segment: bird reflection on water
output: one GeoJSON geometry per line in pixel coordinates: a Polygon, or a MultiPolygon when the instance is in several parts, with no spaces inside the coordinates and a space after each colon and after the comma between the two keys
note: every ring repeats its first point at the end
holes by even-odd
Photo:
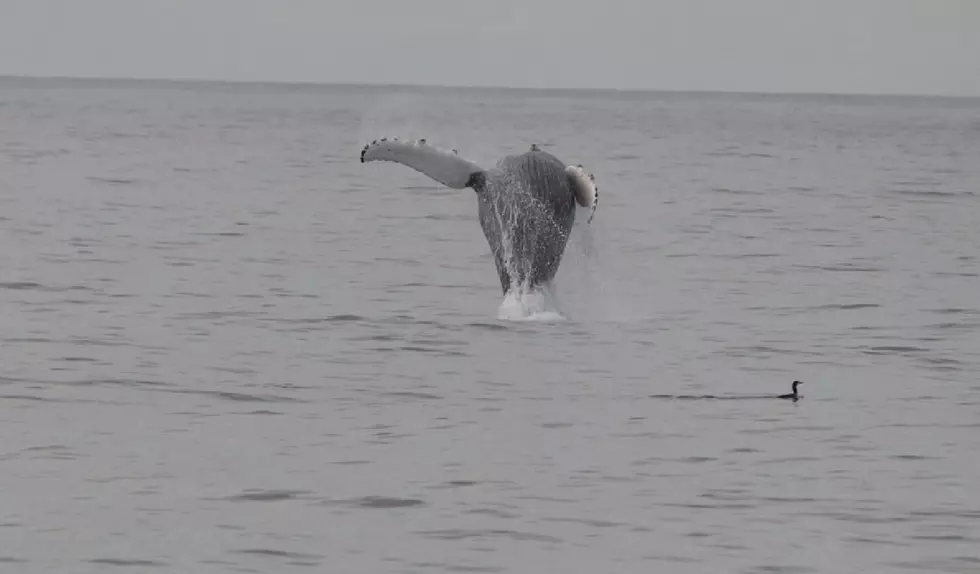
{"type": "Polygon", "coordinates": [[[681,400],[739,400],[780,399],[791,400],[795,402],[802,398],[798,391],[798,386],[804,383],[797,380],[792,383],[792,393],[777,395],[674,395],[664,394],[650,395],[650,398],[681,400]]]}

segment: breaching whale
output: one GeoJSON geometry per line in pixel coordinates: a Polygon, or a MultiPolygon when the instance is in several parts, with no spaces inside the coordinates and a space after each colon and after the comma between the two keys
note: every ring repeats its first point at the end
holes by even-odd
{"type": "Polygon", "coordinates": [[[598,202],[598,191],[593,176],[579,164],[566,164],[533,144],[528,152],[502,157],[494,168],[486,169],[460,156],[456,150],[447,151],[428,144],[424,139],[413,141],[383,138],[365,146],[360,153],[360,162],[389,161],[410,167],[440,183],[454,189],[472,188],[477,196],[479,221],[493,255],[503,294],[530,292],[550,287],[559,267],[576,216],[576,205],[590,210],[587,223],[591,224],[598,202]]]}

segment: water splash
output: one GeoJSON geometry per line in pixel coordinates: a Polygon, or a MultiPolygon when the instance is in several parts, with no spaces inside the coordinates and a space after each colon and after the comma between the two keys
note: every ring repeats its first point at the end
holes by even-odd
{"type": "Polygon", "coordinates": [[[491,201],[489,207],[496,221],[497,230],[500,240],[501,260],[511,280],[511,285],[498,310],[498,318],[504,320],[559,321],[566,320],[553,283],[537,286],[528,285],[528,278],[533,275],[531,267],[533,263],[529,257],[518,256],[517,251],[528,248],[516,244],[516,237],[526,238],[536,235],[530,226],[548,226],[551,233],[562,234],[562,230],[547,207],[534,197],[523,181],[508,178],[496,184],[502,186],[496,192],[510,194],[510,199],[503,201],[491,201]]]}
{"type": "MultiPolygon", "coordinates": [[[[508,320],[568,320],[577,322],[606,321],[625,323],[645,320],[645,310],[637,304],[636,295],[626,290],[620,280],[631,265],[618,251],[609,235],[610,227],[598,218],[587,224],[587,210],[577,210],[575,223],[572,227],[558,272],[553,282],[542,289],[533,289],[526,285],[514,285],[501,304],[498,313],[498,318],[508,320]]],[[[520,277],[520,265],[526,263],[514,257],[514,247],[510,232],[513,228],[505,224],[516,214],[512,211],[504,213],[494,210],[501,233],[503,258],[510,277],[520,277]]],[[[527,201],[522,201],[517,209],[542,209],[528,193],[527,201]]],[[[546,219],[554,224],[557,234],[562,231],[550,217],[546,219]]]]}
{"type": "Polygon", "coordinates": [[[651,285],[629,285],[629,279],[635,275],[636,263],[623,250],[616,237],[620,231],[615,224],[598,216],[590,223],[586,222],[588,215],[587,210],[578,209],[562,264],[555,279],[560,288],[562,303],[567,318],[573,321],[627,323],[649,320],[648,302],[655,287],[651,285]]]}
{"type": "Polygon", "coordinates": [[[563,313],[553,285],[549,284],[540,288],[532,289],[518,287],[511,290],[506,294],[498,310],[498,318],[502,320],[517,321],[562,321],[567,320],[563,313]]]}

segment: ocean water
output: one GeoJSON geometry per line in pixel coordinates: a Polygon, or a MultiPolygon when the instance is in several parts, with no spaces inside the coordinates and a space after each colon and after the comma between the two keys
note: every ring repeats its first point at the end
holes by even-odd
{"type": "Polygon", "coordinates": [[[513,91],[2,79],[0,97],[0,572],[426,572],[704,573],[979,572],[980,557],[980,101],[863,97],[513,91]],[[450,190],[401,165],[357,162],[361,146],[381,136],[422,137],[485,165],[535,144],[594,173],[601,196],[594,223],[577,222],[556,286],[562,320],[509,320],[471,190],[450,190]],[[804,380],[802,400],[676,400],[669,395],[771,395],[787,392],[792,379],[804,380]]]}

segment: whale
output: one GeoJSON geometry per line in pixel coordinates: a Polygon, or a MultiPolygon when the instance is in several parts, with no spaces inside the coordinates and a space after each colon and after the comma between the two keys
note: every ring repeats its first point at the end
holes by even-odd
{"type": "Polygon", "coordinates": [[[566,164],[534,143],[526,152],[502,157],[493,168],[484,168],[459,154],[457,149],[446,150],[427,143],[425,139],[405,140],[382,138],[364,146],[360,154],[360,162],[390,161],[410,168],[451,189],[472,189],[476,194],[478,219],[491,251],[504,296],[554,289],[553,283],[563,257],[578,210],[587,210],[587,225],[591,225],[598,205],[598,191],[594,176],[580,164],[566,164]]]}

